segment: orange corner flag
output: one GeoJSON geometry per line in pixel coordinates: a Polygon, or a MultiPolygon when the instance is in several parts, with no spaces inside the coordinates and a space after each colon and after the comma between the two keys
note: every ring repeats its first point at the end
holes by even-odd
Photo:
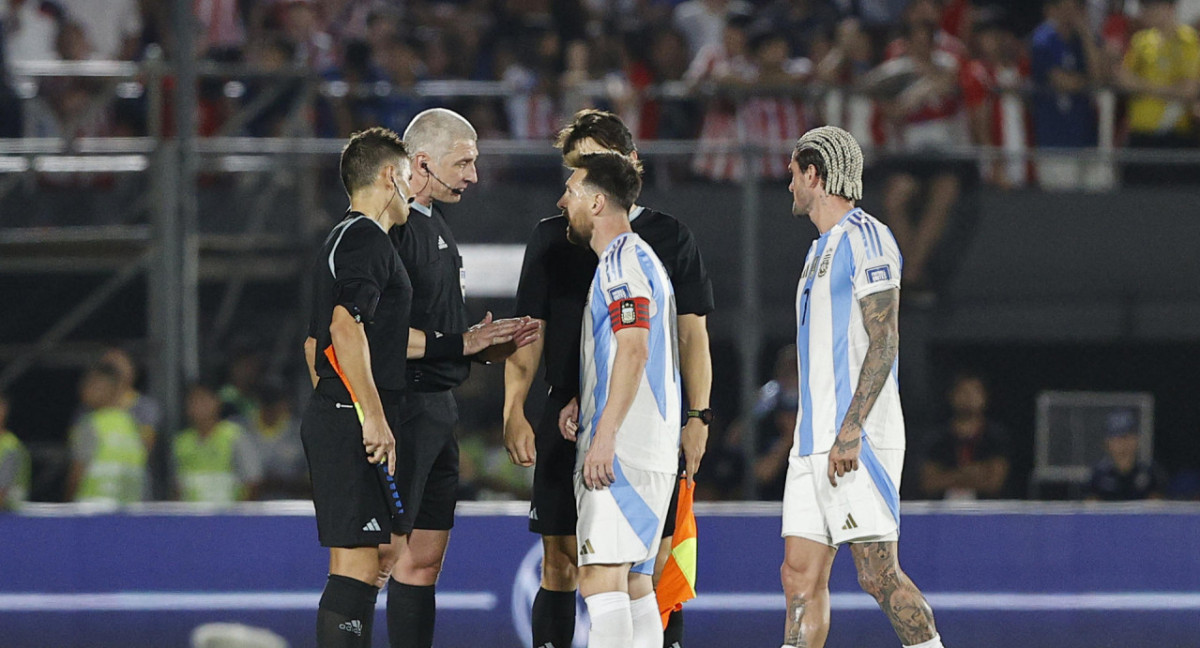
{"type": "Polygon", "coordinates": [[[681,477],[676,520],[671,551],[656,590],[656,596],[662,618],[663,628],[667,626],[669,615],[674,611],[682,609],[683,603],[696,597],[695,589],[697,565],[697,529],[693,506],[693,493],[685,477],[681,477]]]}

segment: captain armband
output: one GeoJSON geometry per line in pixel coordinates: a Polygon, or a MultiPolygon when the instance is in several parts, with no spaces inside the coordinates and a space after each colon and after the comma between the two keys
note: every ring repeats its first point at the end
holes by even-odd
{"type": "Polygon", "coordinates": [[[380,297],[380,290],[376,285],[368,281],[358,280],[353,280],[335,285],[335,305],[343,306],[358,323],[373,321],[380,297]]]}
{"type": "Polygon", "coordinates": [[[616,300],[609,304],[609,312],[612,329],[614,333],[627,328],[637,328],[650,329],[650,303],[648,298],[642,297],[631,297],[623,299],[616,300]]]}

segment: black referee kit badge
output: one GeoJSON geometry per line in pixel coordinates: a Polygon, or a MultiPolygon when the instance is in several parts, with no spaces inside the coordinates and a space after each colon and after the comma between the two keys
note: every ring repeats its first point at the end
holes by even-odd
{"type": "Polygon", "coordinates": [[[636,321],[636,308],[634,300],[625,300],[621,302],[620,316],[622,325],[633,325],[636,321]]]}

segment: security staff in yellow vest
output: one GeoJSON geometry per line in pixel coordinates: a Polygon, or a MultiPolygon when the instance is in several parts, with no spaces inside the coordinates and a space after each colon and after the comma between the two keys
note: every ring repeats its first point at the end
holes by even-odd
{"type": "Polygon", "coordinates": [[[81,403],[87,411],[70,431],[72,466],[68,478],[66,495],[68,500],[84,502],[127,503],[140,501],[144,498],[146,484],[145,475],[147,454],[137,423],[127,410],[120,408],[120,387],[119,372],[110,365],[101,362],[86,373],[80,387],[81,403]]]}
{"type": "Polygon", "coordinates": [[[198,384],[190,388],[187,396],[186,409],[190,427],[177,435],[173,446],[179,498],[185,501],[226,504],[254,498],[262,476],[262,467],[255,446],[247,433],[235,422],[221,419],[221,402],[215,391],[206,386],[198,384]]]}
{"type": "Polygon", "coordinates": [[[0,392],[0,511],[11,510],[16,508],[27,499],[31,478],[31,459],[25,448],[13,433],[7,429],[7,418],[9,410],[9,403],[6,396],[0,392]]]}

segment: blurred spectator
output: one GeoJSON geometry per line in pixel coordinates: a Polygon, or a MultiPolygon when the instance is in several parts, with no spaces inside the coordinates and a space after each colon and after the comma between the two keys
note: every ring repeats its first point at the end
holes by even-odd
{"type": "MultiPolygon", "coordinates": [[[[1045,20],[1031,35],[1031,56],[1034,91],[1032,98],[1035,143],[1039,148],[1068,149],[1096,146],[1098,127],[1091,89],[1103,79],[1101,53],[1091,32],[1080,0],[1052,0],[1044,6],[1045,20]]],[[[1103,167],[1072,152],[1066,150],[1056,155],[1050,152],[1041,152],[1037,171],[1040,185],[1047,189],[1097,188],[1103,181],[1103,167]]]]}
{"type": "Polygon", "coordinates": [[[549,140],[553,138],[561,126],[558,83],[561,67],[562,50],[559,35],[555,31],[545,30],[517,43],[506,43],[497,50],[495,62],[500,79],[519,92],[506,100],[506,110],[508,118],[508,131],[513,139],[549,140]]]}
{"type": "Polygon", "coordinates": [[[531,491],[533,475],[532,470],[513,464],[509,459],[503,443],[502,427],[492,425],[475,433],[463,434],[460,444],[460,499],[481,500],[499,500],[528,499],[531,491]]]}
{"type": "Polygon", "coordinates": [[[957,377],[948,394],[951,411],[950,420],[931,445],[920,472],[921,487],[927,497],[951,500],[967,500],[1004,497],[1010,469],[1010,436],[1003,426],[987,417],[988,394],[986,386],[980,377],[970,374],[957,377]]]}
{"type": "Polygon", "coordinates": [[[101,363],[85,372],[80,387],[80,400],[86,411],[71,430],[69,439],[72,462],[65,494],[67,500],[86,502],[127,503],[141,501],[145,494],[145,475],[147,452],[135,421],[128,411],[120,407],[121,397],[121,379],[118,371],[110,365],[101,363]]]}
{"type": "MultiPolygon", "coordinates": [[[[811,55],[816,66],[815,75],[820,82],[834,87],[853,88],[872,69],[874,52],[871,38],[863,29],[861,21],[856,18],[846,18],[837,25],[833,38],[827,45],[819,40],[813,43],[819,49],[811,55]]],[[[874,114],[874,105],[870,97],[860,94],[849,94],[842,105],[826,105],[824,117],[827,123],[840,125],[853,134],[857,140],[865,144],[872,142],[875,137],[872,122],[874,114]]]]}
{"type": "MultiPolygon", "coordinates": [[[[750,142],[766,147],[781,142],[793,143],[809,128],[805,112],[803,98],[795,95],[795,91],[812,74],[812,63],[806,58],[791,59],[787,40],[781,33],[767,32],[755,37],[751,42],[754,70],[750,96],[741,101],[737,111],[742,131],[750,142]]],[[[790,157],[790,152],[765,153],[756,161],[758,177],[777,179],[787,176],[790,157]]]]}
{"type": "Polygon", "coordinates": [[[226,504],[255,498],[257,489],[262,477],[262,467],[255,445],[240,425],[221,417],[221,402],[214,391],[207,386],[195,384],[188,391],[186,401],[186,415],[190,427],[180,432],[174,439],[173,448],[179,499],[184,501],[226,504]]]}
{"type": "Polygon", "coordinates": [[[729,181],[741,178],[744,171],[739,152],[733,147],[738,141],[737,107],[736,95],[753,81],[757,72],[748,48],[748,19],[731,20],[725,27],[722,42],[704,47],[695,57],[685,76],[685,80],[693,87],[704,87],[715,92],[707,101],[699,136],[699,146],[693,159],[692,170],[701,177],[719,181],[729,181]]]}
{"type": "Polygon", "coordinates": [[[1091,479],[1088,500],[1123,501],[1163,498],[1168,482],[1165,472],[1155,463],[1140,461],[1138,452],[1140,439],[1138,420],[1136,412],[1121,409],[1110,414],[1106,422],[1105,457],[1094,467],[1091,479]]]}
{"type": "MultiPolygon", "coordinates": [[[[1119,72],[1119,83],[1128,94],[1129,147],[1140,149],[1179,149],[1196,147],[1196,104],[1200,87],[1200,38],[1192,27],[1180,24],[1176,17],[1174,0],[1143,0],[1141,21],[1147,27],[1134,35],[1119,72]]],[[[1136,163],[1127,165],[1125,181],[1134,184],[1168,184],[1195,181],[1195,166],[1136,163]]]]}
{"type": "Polygon", "coordinates": [[[258,405],[254,398],[262,378],[263,366],[263,356],[252,348],[242,348],[235,351],[228,365],[226,383],[219,389],[218,396],[222,405],[221,418],[238,418],[244,421],[253,421],[257,415],[258,405]]]}
{"type": "Polygon", "coordinates": [[[102,355],[101,362],[112,367],[117,372],[119,383],[119,394],[118,406],[128,411],[138,425],[140,435],[149,454],[152,450],[157,436],[156,431],[162,416],[160,406],[154,398],[142,393],[136,388],[137,370],[130,355],[119,348],[111,348],[102,355]]]}
{"type": "Polygon", "coordinates": [[[196,17],[200,24],[200,31],[197,37],[197,49],[210,57],[223,57],[225,53],[242,51],[246,42],[246,30],[238,0],[193,0],[193,9],[196,17]]]}
{"type": "Polygon", "coordinates": [[[751,13],[752,6],[743,0],[686,0],[676,5],[673,16],[673,26],[683,34],[687,42],[691,55],[695,56],[707,46],[716,46],[722,42],[724,30],[728,20],[734,14],[747,18],[751,13]]]}
{"type": "Polygon", "coordinates": [[[762,387],[752,415],[751,425],[755,440],[756,453],[753,468],[758,499],[777,501],[782,500],[786,478],[788,461],[794,438],[799,399],[797,358],[795,345],[787,345],[777,352],[774,370],[774,378],[762,387]]]}
{"type": "Polygon", "coordinates": [[[257,499],[303,499],[311,495],[305,458],[300,436],[300,421],[294,414],[291,400],[283,383],[278,380],[267,380],[260,391],[258,415],[251,422],[248,438],[256,448],[255,454],[261,460],[262,472],[261,484],[257,493],[257,499]]]}
{"type": "Polygon", "coordinates": [[[426,102],[415,94],[415,87],[423,68],[420,58],[411,45],[399,36],[395,36],[383,46],[383,50],[379,56],[383,78],[390,86],[390,93],[377,101],[379,124],[401,133],[412,118],[427,107],[426,102]]]}
{"type": "Polygon", "coordinates": [[[994,148],[998,153],[997,157],[984,159],[981,170],[983,179],[992,185],[1004,188],[1024,186],[1028,179],[1028,165],[1024,155],[1029,150],[1028,125],[1024,103],[1019,93],[1029,76],[1029,62],[1021,56],[1016,36],[994,19],[977,23],[975,30],[975,49],[978,56],[969,61],[963,79],[964,102],[967,109],[973,144],[994,148]]]}
{"type": "Polygon", "coordinates": [[[791,57],[801,56],[813,58],[812,48],[814,41],[821,39],[823,35],[833,31],[839,19],[839,13],[829,0],[773,0],[755,13],[755,32],[775,32],[785,36],[791,57]]]}
{"type": "MultiPolygon", "coordinates": [[[[933,46],[935,51],[949,54],[960,60],[966,60],[968,52],[965,43],[943,27],[943,12],[938,0],[910,0],[904,7],[901,17],[901,27],[904,32],[910,34],[913,28],[922,27],[931,31],[933,35],[933,46]]],[[[885,61],[902,57],[908,54],[911,39],[903,34],[890,42],[884,52],[885,61]]]]}
{"type": "Polygon", "coordinates": [[[902,155],[893,159],[884,188],[883,220],[889,225],[904,256],[903,278],[910,289],[927,290],[933,285],[926,272],[928,263],[941,240],[960,193],[960,164],[945,155],[969,143],[960,90],[963,60],[935,44],[936,28],[923,21],[915,21],[908,26],[902,45],[893,47],[891,51],[903,53],[872,72],[878,85],[893,84],[900,89],[893,99],[881,101],[888,128],[888,140],[897,142],[902,155]],[[924,205],[918,215],[914,204],[924,205]]]}
{"type": "Polygon", "coordinates": [[[59,60],[59,56],[56,47],[56,39],[63,14],[61,6],[46,0],[0,0],[0,5],[7,11],[0,16],[3,21],[5,48],[5,57],[10,65],[33,61],[59,60]]]}
{"type": "Polygon", "coordinates": [[[671,98],[644,95],[650,87],[667,82],[683,80],[690,60],[683,36],[673,29],[664,29],[653,34],[647,57],[631,61],[628,72],[629,79],[635,93],[642,97],[637,121],[636,138],[640,140],[661,139],[681,139],[694,137],[695,132],[695,112],[692,108],[693,102],[671,98]]]}
{"type": "Polygon", "coordinates": [[[326,80],[345,82],[346,95],[324,97],[318,107],[318,135],[326,137],[346,137],[351,133],[381,124],[382,104],[381,98],[375,94],[375,84],[384,80],[382,74],[373,63],[369,45],[363,41],[351,41],[345,48],[343,66],[325,72],[326,80]]]}
{"type": "Polygon", "coordinates": [[[91,57],[100,60],[133,60],[138,56],[143,27],[142,14],[137,0],[56,0],[66,9],[67,19],[81,25],[92,48],[91,57]]]}
{"type": "Polygon", "coordinates": [[[366,21],[366,27],[365,40],[373,57],[373,62],[376,67],[383,67],[380,58],[387,45],[395,38],[401,36],[401,26],[402,12],[388,5],[380,5],[371,10],[366,21]]]}
{"type": "Polygon", "coordinates": [[[295,63],[316,72],[321,72],[335,66],[339,63],[333,38],[325,31],[318,6],[315,0],[283,0],[281,20],[283,32],[287,39],[295,45],[294,59],[295,63]]]}
{"type": "Polygon", "coordinates": [[[8,397],[0,392],[0,511],[13,510],[27,500],[31,485],[32,468],[30,455],[16,435],[6,428],[9,410],[8,397]]]}
{"type": "Polygon", "coordinates": [[[22,103],[11,87],[11,75],[6,54],[7,50],[6,39],[8,7],[4,0],[0,0],[0,138],[16,138],[22,136],[23,124],[22,103]]]}

